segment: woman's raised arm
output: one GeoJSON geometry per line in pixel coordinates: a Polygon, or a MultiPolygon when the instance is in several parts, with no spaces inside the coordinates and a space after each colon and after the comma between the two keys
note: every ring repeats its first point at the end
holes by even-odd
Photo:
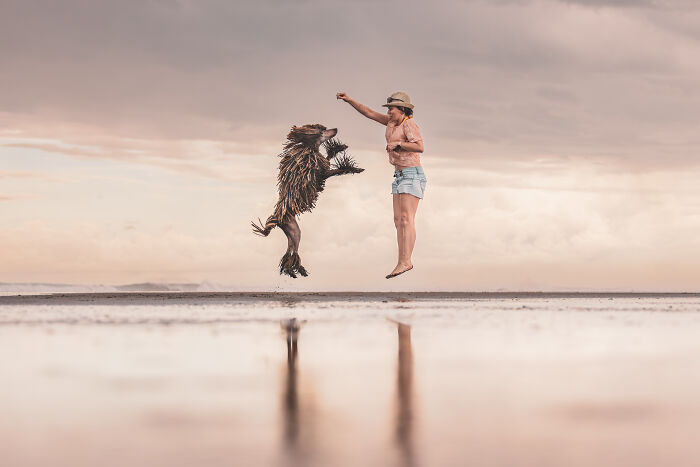
{"type": "Polygon", "coordinates": [[[349,97],[345,92],[339,92],[335,95],[337,99],[343,100],[348,103],[360,113],[366,117],[373,120],[386,126],[389,121],[388,115],[377,112],[366,106],[356,101],[349,97]]]}

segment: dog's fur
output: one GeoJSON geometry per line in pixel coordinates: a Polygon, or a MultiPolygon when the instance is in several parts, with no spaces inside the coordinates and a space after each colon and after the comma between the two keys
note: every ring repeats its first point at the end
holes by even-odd
{"type": "Polygon", "coordinates": [[[365,170],[356,166],[352,158],[345,153],[347,146],[334,139],[338,129],[329,129],[319,124],[310,124],[299,127],[293,126],[287,137],[287,141],[280,156],[278,180],[279,196],[274,212],[267,220],[264,226],[259,219],[259,224],[251,223],[255,234],[267,237],[274,227],[279,226],[288,238],[288,248],[279,265],[281,274],[286,274],[293,278],[298,275],[307,276],[309,272],[302,266],[298,253],[301,232],[296,220],[297,215],[312,210],[318,198],[318,194],[324,189],[326,179],[332,176],[353,173],[359,173],[365,170]],[[321,144],[325,147],[327,155],[323,156],[320,151],[321,144]]]}

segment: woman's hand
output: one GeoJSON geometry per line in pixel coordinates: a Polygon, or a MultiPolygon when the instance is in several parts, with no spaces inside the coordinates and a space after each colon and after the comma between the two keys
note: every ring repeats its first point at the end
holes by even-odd
{"type": "Polygon", "coordinates": [[[375,111],[365,105],[355,101],[351,98],[344,92],[336,92],[336,99],[345,101],[349,104],[356,110],[364,116],[368,118],[376,121],[381,124],[386,126],[389,122],[389,118],[387,114],[383,114],[375,111]]]}
{"type": "Polygon", "coordinates": [[[397,152],[396,151],[402,150],[401,143],[393,145],[387,145],[386,147],[386,151],[388,152],[393,151],[397,152]]]}

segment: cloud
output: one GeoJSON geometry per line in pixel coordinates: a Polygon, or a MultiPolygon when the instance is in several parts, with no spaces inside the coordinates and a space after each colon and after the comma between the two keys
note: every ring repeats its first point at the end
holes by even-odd
{"type": "MultiPolygon", "coordinates": [[[[0,78],[4,92],[0,99],[5,126],[25,131],[24,137],[62,139],[67,145],[88,145],[92,135],[106,134],[127,140],[219,141],[263,153],[278,145],[291,124],[319,122],[338,127],[352,139],[352,147],[364,150],[381,143],[381,136],[368,130],[368,123],[332,96],[341,88],[363,102],[377,107],[395,87],[409,91],[417,105],[417,115],[435,157],[465,157],[534,158],[546,154],[583,157],[598,156],[644,166],[658,166],[658,153],[664,152],[664,163],[694,165],[697,134],[700,43],[692,36],[699,19],[683,2],[634,2],[639,8],[588,8],[600,6],[632,6],[633,2],[567,2],[542,0],[523,2],[441,2],[433,6],[418,2],[371,2],[360,5],[337,2],[226,2],[222,1],[94,2],[62,2],[60,8],[49,3],[9,2],[5,7],[0,35],[6,71],[0,78]],[[404,32],[397,38],[384,20],[389,17],[404,25],[404,32]]],[[[108,151],[98,151],[88,157],[104,157],[108,151]]]]}
{"type": "Polygon", "coordinates": [[[44,181],[53,182],[67,182],[68,180],[64,178],[58,177],[54,175],[49,173],[28,171],[14,171],[0,170],[0,180],[12,180],[23,179],[44,181]]]}
{"type": "MultiPolygon", "coordinates": [[[[93,146],[70,145],[60,142],[39,140],[28,142],[23,141],[6,143],[0,147],[38,150],[51,154],[57,154],[79,159],[108,159],[158,167],[180,173],[231,182],[246,180],[250,183],[264,175],[260,169],[247,165],[235,167],[228,152],[230,149],[229,145],[206,141],[130,140],[103,138],[93,146]]],[[[251,157],[240,153],[236,158],[241,162],[251,157]]],[[[13,175],[22,174],[25,178],[29,176],[26,172],[18,172],[13,175]]],[[[4,176],[0,171],[0,179],[4,176]]]]}
{"type": "MultiPolygon", "coordinates": [[[[149,206],[144,198],[138,211],[130,211],[133,220],[98,222],[89,216],[68,226],[36,220],[6,227],[0,234],[0,241],[4,246],[0,260],[0,280],[95,281],[117,284],[144,281],[200,282],[205,279],[242,288],[280,288],[290,290],[385,290],[397,287],[409,290],[558,289],[569,287],[614,290],[698,290],[700,243],[696,234],[700,226],[700,199],[693,174],[673,171],[642,174],[605,174],[583,164],[542,173],[533,172],[520,180],[496,173],[469,170],[463,184],[449,183],[450,170],[429,171],[427,196],[420,204],[417,219],[418,240],[414,258],[417,273],[394,285],[382,280],[396,260],[388,177],[380,171],[382,162],[374,161],[362,175],[331,179],[313,212],[299,216],[302,230],[301,257],[312,276],[298,281],[279,277],[276,266],[287,244],[278,228],[268,238],[260,239],[250,232],[248,221],[270,214],[274,200],[274,181],[270,180],[267,202],[262,195],[257,203],[234,203],[219,198],[214,205],[206,205],[207,195],[190,200],[201,211],[210,211],[217,215],[191,218],[185,205],[172,214],[171,224],[146,222],[154,214],[148,209],[163,210],[164,204],[149,206]]],[[[179,195],[189,198],[197,194],[186,189],[179,195]]]]}
{"type": "Polygon", "coordinates": [[[564,3],[568,3],[572,4],[597,7],[601,6],[616,7],[635,7],[640,8],[654,6],[660,3],[654,0],[558,0],[564,3]]]}
{"type": "Polygon", "coordinates": [[[697,8],[697,3],[692,0],[557,0],[562,2],[567,3],[591,7],[603,7],[626,8],[643,8],[666,9],[674,10],[677,9],[690,9],[697,8]]]}
{"type": "Polygon", "coordinates": [[[0,193],[0,202],[3,202],[19,200],[31,199],[34,197],[29,195],[11,194],[4,194],[0,193]]]}

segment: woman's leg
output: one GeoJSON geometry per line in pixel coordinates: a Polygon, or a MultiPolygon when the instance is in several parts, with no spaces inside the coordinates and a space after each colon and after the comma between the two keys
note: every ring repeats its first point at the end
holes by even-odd
{"type": "Polygon", "coordinates": [[[404,194],[394,195],[395,199],[394,203],[395,209],[395,222],[397,225],[397,236],[399,251],[398,264],[391,273],[395,273],[409,269],[412,265],[411,258],[416,239],[415,224],[415,216],[420,199],[410,194],[402,193],[404,194]],[[399,214],[397,222],[396,216],[396,198],[398,198],[398,208],[399,214]]]}
{"type": "Polygon", "coordinates": [[[402,240],[403,236],[402,234],[401,215],[400,194],[393,194],[393,213],[394,223],[397,233],[398,257],[400,258],[402,254],[402,240]]]}

